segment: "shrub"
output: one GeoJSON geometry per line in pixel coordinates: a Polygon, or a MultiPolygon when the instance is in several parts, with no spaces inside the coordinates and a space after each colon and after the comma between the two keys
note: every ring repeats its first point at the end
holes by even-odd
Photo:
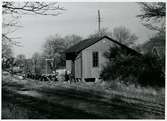
{"type": "Polygon", "coordinates": [[[144,85],[157,86],[165,86],[165,78],[164,74],[162,70],[164,65],[163,64],[161,59],[156,56],[149,54],[144,55],[141,59],[141,66],[139,65],[140,67],[138,71],[139,71],[139,73],[138,80],[141,85],[146,86],[144,85]]]}
{"type": "MultiPolygon", "coordinates": [[[[104,67],[100,75],[103,80],[115,80],[119,78],[119,79],[124,81],[125,84],[133,83],[135,84],[139,84],[142,86],[156,86],[161,87],[165,85],[165,80],[164,75],[162,70],[163,66],[162,61],[161,59],[155,56],[150,54],[146,54],[141,56],[132,55],[128,54],[122,54],[124,53],[116,55],[114,58],[110,58],[108,63],[104,67]]],[[[107,57],[112,57],[110,56],[109,55],[112,53],[109,53],[104,55],[108,55],[107,57]]],[[[110,51],[112,50],[111,48],[110,51]]],[[[120,53],[120,48],[119,51],[120,53]]],[[[115,52],[115,49],[114,50],[115,52]]]]}

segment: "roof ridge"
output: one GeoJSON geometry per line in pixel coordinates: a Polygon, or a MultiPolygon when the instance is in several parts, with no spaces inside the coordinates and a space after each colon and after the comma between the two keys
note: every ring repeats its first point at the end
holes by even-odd
{"type": "Polygon", "coordinates": [[[71,53],[72,52],[77,53],[83,50],[84,49],[85,49],[99,41],[105,38],[110,39],[108,40],[112,41],[117,44],[121,46],[134,52],[139,55],[142,55],[140,53],[133,49],[115,40],[105,35],[105,36],[94,38],[90,38],[83,40],[76,44],[68,48],[65,52],[67,53],[71,53]]]}

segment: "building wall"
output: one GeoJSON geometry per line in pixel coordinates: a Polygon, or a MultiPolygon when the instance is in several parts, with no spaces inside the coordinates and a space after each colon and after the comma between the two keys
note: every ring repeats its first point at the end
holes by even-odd
{"type": "Polygon", "coordinates": [[[82,53],[78,54],[78,55],[75,60],[75,78],[81,78],[82,70],[81,71],[82,65],[81,67],[82,61],[82,53]]]}
{"type": "Polygon", "coordinates": [[[72,60],[66,60],[66,71],[67,71],[71,72],[72,66],[72,60]]]}
{"type": "Polygon", "coordinates": [[[76,57],[75,61],[75,65],[74,66],[72,60],[66,60],[66,71],[69,71],[72,75],[72,70],[73,66],[75,69],[73,69],[75,72],[75,78],[81,78],[81,70],[82,72],[81,68],[81,64],[82,60],[81,61],[82,56],[81,58],[81,53],[76,57]]]}
{"type": "Polygon", "coordinates": [[[104,52],[108,51],[110,47],[111,47],[115,44],[113,42],[105,38],[87,48],[82,51],[82,76],[83,80],[85,78],[94,78],[98,79],[101,71],[103,67],[107,61],[107,59],[103,56],[104,52]],[[93,67],[92,53],[95,51],[97,51],[99,54],[99,66],[97,67],[93,67]]]}

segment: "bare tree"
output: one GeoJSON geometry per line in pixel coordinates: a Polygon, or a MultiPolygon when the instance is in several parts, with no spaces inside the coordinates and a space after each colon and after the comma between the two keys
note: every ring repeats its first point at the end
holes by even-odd
{"type": "Polygon", "coordinates": [[[125,27],[121,26],[119,27],[117,27],[113,29],[113,38],[120,42],[121,43],[126,45],[129,46],[133,45],[138,38],[135,34],[130,32],[130,30],[125,27]]]}
{"type": "Polygon", "coordinates": [[[2,42],[3,40],[2,45],[2,69],[5,69],[7,67],[9,67],[8,61],[10,57],[11,59],[13,56],[12,48],[10,43],[7,43],[9,42],[4,40],[7,38],[2,37],[2,42]]]}
{"type": "Polygon", "coordinates": [[[39,57],[41,57],[39,53],[36,52],[32,55],[32,59],[35,73],[38,73],[39,71],[39,69],[38,64],[41,58],[39,57]]]}
{"type": "Polygon", "coordinates": [[[17,56],[15,60],[15,65],[23,69],[25,62],[26,56],[24,54],[21,54],[17,55],[17,56]]]}
{"type": "Polygon", "coordinates": [[[143,21],[143,25],[147,27],[148,29],[157,31],[157,33],[151,38],[150,38],[149,42],[144,45],[144,50],[146,50],[151,51],[153,47],[158,47],[161,54],[162,60],[163,65],[164,65],[165,51],[165,39],[166,31],[165,26],[166,26],[165,22],[166,18],[166,3],[164,2],[155,2],[143,3],[144,2],[138,4],[142,7],[141,8],[142,14],[138,15],[137,17],[138,17],[143,21]],[[145,46],[148,45],[149,45],[149,47],[145,46]]]}
{"type": "Polygon", "coordinates": [[[46,15],[50,15],[57,16],[57,15],[61,13],[57,11],[60,10],[64,10],[61,6],[60,8],[58,4],[57,6],[57,2],[49,2],[51,3],[45,2],[25,2],[23,3],[15,2],[11,1],[13,2],[3,2],[2,9],[3,7],[3,9],[2,13],[5,14],[33,14],[46,15]]]}
{"type": "Polygon", "coordinates": [[[2,2],[2,15],[3,19],[2,28],[2,43],[6,42],[6,40],[8,44],[9,42],[11,46],[12,45],[21,46],[20,43],[15,40],[16,39],[20,39],[19,37],[15,37],[12,35],[21,25],[19,23],[19,18],[21,17],[25,17],[22,15],[47,15],[56,16],[62,13],[60,12],[65,9],[61,7],[60,7],[57,2],[23,2],[5,1],[7,2],[2,2]]]}
{"type": "Polygon", "coordinates": [[[101,37],[106,36],[112,37],[112,33],[107,30],[109,29],[105,28],[102,28],[101,30],[89,35],[88,38],[97,38],[101,37]]]}
{"type": "Polygon", "coordinates": [[[60,35],[56,34],[51,36],[50,36],[46,39],[46,43],[45,41],[43,48],[44,46],[44,54],[47,58],[54,57],[54,56],[57,52],[61,52],[59,53],[63,52],[63,51],[65,48],[65,41],[64,40],[60,35]]]}
{"type": "Polygon", "coordinates": [[[165,2],[147,2],[149,3],[143,2],[139,2],[141,3],[137,3],[141,6],[141,10],[142,14],[136,16],[138,17],[143,21],[143,25],[147,27],[148,29],[160,31],[165,31],[165,25],[166,9],[165,2]]]}
{"type": "MultiPolygon", "coordinates": [[[[2,5],[2,13],[4,17],[8,17],[8,20],[11,16],[11,21],[8,21],[6,24],[4,21],[3,26],[4,27],[18,27],[18,22],[15,20],[17,19],[21,16],[25,14],[32,15],[49,15],[56,16],[62,13],[60,12],[65,9],[61,7],[56,3],[58,2],[49,2],[51,3],[45,2],[20,2],[22,3],[18,2],[13,2],[13,1],[11,2],[3,2],[2,5]]],[[[6,36],[6,34],[2,35],[5,36],[6,36]]]]}
{"type": "Polygon", "coordinates": [[[6,42],[6,38],[2,37],[2,42],[3,40],[2,45],[2,58],[9,58],[13,56],[12,48],[10,43],[7,41],[6,42]]]}
{"type": "Polygon", "coordinates": [[[45,44],[44,42],[43,50],[44,48],[43,53],[43,55],[45,58],[54,59],[54,64],[56,65],[60,64],[61,65],[60,63],[64,63],[65,62],[60,60],[62,60],[61,57],[61,56],[66,48],[65,41],[60,35],[56,34],[56,35],[49,36],[46,40],[45,44]]]}
{"type": "Polygon", "coordinates": [[[69,47],[76,44],[82,40],[82,37],[81,37],[77,35],[76,35],[72,34],[74,35],[69,35],[64,37],[65,42],[66,44],[66,48],[70,48],[69,47]]]}
{"type": "Polygon", "coordinates": [[[23,54],[18,54],[20,55],[17,55],[16,59],[21,60],[27,59],[25,58],[27,57],[23,54]]]}
{"type": "Polygon", "coordinates": [[[64,66],[65,64],[65,55],[64,51],[69,47],[77,43],[83,39],[80,36],[76,35],[70,35],[63,37],[61,37],[61,36],[57,34],[53,36],[50,36],[47,38],[45,44],[44,42],[43,50],[44,48],[43,52],[43,56],[47,58],[54,58],[54,63],[55,65],[64,66]]]}

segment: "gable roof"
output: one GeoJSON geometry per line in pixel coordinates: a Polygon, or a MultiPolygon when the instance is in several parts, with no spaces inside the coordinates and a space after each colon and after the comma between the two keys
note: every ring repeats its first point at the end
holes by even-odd
{"type": "Polygon", "coordinates": [[[89,38],[91,39],[87,39],[83,40],[76,44],[72,46],[66,50],[67,53],[78,52],[83,51],[81,50],[85,49],[90,46],[101,40],[103,38],[89,38]]]}
{"type": "Polygon", "coordinates": [[[154,49],[155,50],[156,48],[156,50],[159,54],[161,56],[165,56],[165,39],[162,39],[159,38],[155,39],[151,39],[151,40],[146,42],[142,45],[141,46],[142,52],[145,53],[152,53],[154,49]]]}
{"type": "Polygon", "coordinates": [[[141,54],[134,50],[130,48],[125,45],[124,45],[117,41],[112,39],[113,38],[111,38],[107,36],[105,36],[98,38],[94,38],[86,39],[72,46],[65,51],[67,53],[78,53],[92,45],[105,38],[108,39],[113,42],[121,46],[122,47],[123,47],[131,51],[136,54],[141,55],[141,54]]]}

